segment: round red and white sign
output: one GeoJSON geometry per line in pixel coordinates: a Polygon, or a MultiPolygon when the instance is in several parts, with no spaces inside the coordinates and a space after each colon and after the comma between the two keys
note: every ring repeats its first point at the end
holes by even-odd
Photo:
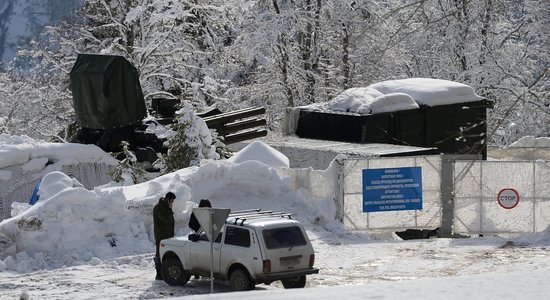
{"type": "Polygon", "coordinates": [[[498,194],[497,199],[500,206],[506,209],[511,209],[517,206],[519,202],[520,198],[518,193],[515,189],[511,188],[506,188],[501,190],[498,194]]]}

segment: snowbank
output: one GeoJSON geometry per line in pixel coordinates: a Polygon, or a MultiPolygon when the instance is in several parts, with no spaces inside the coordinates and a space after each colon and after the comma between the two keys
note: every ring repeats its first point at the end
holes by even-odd
{"type": "Polygon", "coordinates": [[[112,183],[89,190],[82,187],[79,183],[60,172],[49,173],[43,180],[39,193],[41,197],[35,205],[18,204],[17,215],[0,223],[0,267],[24,272],[35,269],[51,268],[77,264],[81,261],[87,261],[154,252],[152,208],[167,191],[173,191],[177,196],[174,206],[177,235],[186,235],[189,231],[187,225],[192,208],[196,207],[199,200],[205,198],[210,199],[214,206],[235,210],[258,208],[292,212],[295,218],[307,225],[323,221],[325,225],[334,228],[335,210],[332,197],[319,198],[296,183],[297,179],[280,175],[273,166],[285,165],[285,157],[269,146],[255,143],[236,156],[240,162],[203,160],[200,166],[183,169],[137,185],[119,186],[112,183]]]}

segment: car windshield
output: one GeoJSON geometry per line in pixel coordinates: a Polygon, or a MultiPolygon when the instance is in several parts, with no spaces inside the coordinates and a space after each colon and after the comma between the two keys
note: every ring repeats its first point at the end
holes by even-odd
{"type": "Polygon", "coordinates": [[[306,241],[302,233],[302,232],[298,226],[293,226],[289,227],[286,227],[269,229],[263,230],[262,234],[267,248],[270,249],[274,249],[283,248],[306,245],[306,241]]]}

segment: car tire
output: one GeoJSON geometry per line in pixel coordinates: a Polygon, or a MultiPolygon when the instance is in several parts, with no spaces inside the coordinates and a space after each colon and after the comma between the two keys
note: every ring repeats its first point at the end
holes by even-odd
{"type": "Polygon", "coordinates": [[[283,285],[285,289],[300,288],[304,288],[306,284],[306,276],[304,275],[300,276],[299,276],[292,278],[281,280],[283,285]]]}
{"type": "Polygon", "coordinates": [[[163,277],[164,281],[168,284],[172,286],[182,286],[186,284],[190,279],[190,275],[183,267],[179,259],[175,257],[171,257],[163,260],[161,266],[161,270],[163,277]]]}
{"type": "Polygon", "coordinates": [[[229,279],[230,287],[232,291],[242,291],[251,290],[255,288],[254,282],[251,280],[249,275],[247,271],[242,269],[236,269],[231,272],[229,279]]]}

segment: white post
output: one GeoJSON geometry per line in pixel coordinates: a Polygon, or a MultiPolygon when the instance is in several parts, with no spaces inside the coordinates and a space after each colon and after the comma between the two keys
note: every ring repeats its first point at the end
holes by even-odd
{"type": "Polygon", "coordinates": [[[210,237],[211,235],[210,242],[210,254],[211,258],[210,275],[210,281],[211,291],[209,292],[213,293],[213,279],[214,281],[213,274],[214,259],[213,250],[213,241],[215,237],[214,238],[213,229],[213,217],[214,211],[212,210],[210,210],[210,217],[209,221],[210,227],[210,237]]]}

